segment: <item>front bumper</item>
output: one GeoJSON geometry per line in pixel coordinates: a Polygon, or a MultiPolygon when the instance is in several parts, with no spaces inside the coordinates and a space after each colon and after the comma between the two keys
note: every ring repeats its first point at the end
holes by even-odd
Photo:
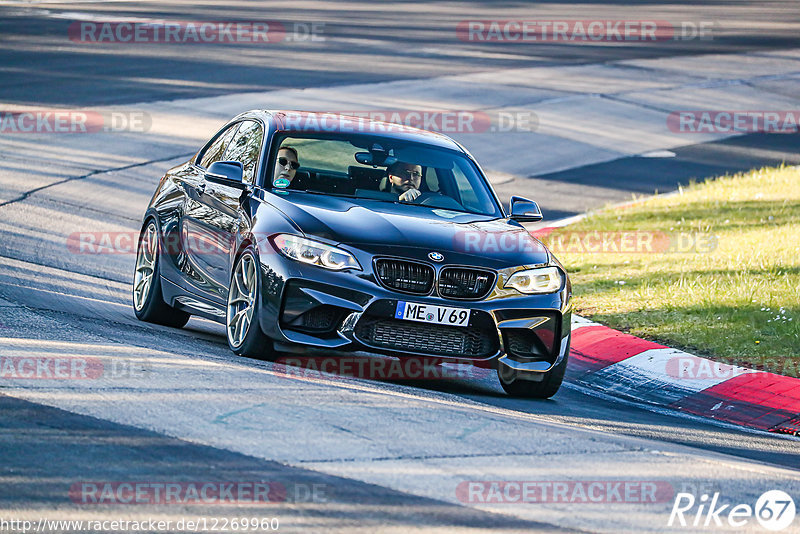
{"type": "MultiPolygon", "coordinates": [[[[375,281],[371,272],[336,272],[288,261],[262,263],[262,297],[260,318],[262,330],[275,341],[276,350],[293,353],[328,355],[362,353],[403,358],[413,356],[494,368],[501,366],[520,375],[541,375],[560,363],[566,356],[570,332],[571,308],[569,283],[561,291],[544,295],[525,295],[505,290],[494,291],[483,300],[473,301],[445,299],[435,295],[424,296],[406,295],[386,289],[375,281]],[[394,319],[393,315],[398,301],[463,308],[471,310],[470,327],[448,327],[430,330],[430,351],[421,340],[417,345],[401,344],[392,347],[385,334],[387,328],[393,325],[417,329],[406,336],[419,340],[424,327],[413,322],[394,319]],[[470,354],[439,350],[455,339],[466,334],[481,338],[472,345],[481,348],[470,354]],[[365,326],[377,325],[383,328],[384,336],[367,336],[365,326]]],[[[499,272],[497,284],[502,287],[503,273],[499,272]]]]}

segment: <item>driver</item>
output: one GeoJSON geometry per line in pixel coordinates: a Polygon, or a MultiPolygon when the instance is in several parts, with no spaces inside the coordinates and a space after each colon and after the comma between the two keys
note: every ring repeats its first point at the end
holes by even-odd
{"type": "MultiPolygon", "coordinates": [[[[300,166],[297,150],[290,146],[284,146],[279,149],[275,163],[273,178],[273,184],[280,179],[287,180],[287,184],[291,183],[294,179],[297,170],[300,166]]],[[[292,186],[296,187],[297,183],[292,186]]]]}
{"type": "Polygon", "coordinates": [[[421,195],[420,187],[422,176],[422,166],[403,162],[395,162],[387,168],[387,173],[389,180],[391,192],[398,195],[400,201],[409,202],[413,201],[421,195]]]}

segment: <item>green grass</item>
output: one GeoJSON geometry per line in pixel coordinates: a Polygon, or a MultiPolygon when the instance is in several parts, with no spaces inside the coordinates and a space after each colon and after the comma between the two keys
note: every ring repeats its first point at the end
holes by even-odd
{"type": "Polygon", "coordinates": [[[677,194],[656,196],[623,208],[609,208],[545,238],[571,275],[576,312],[616,329],[722,361],[760,368],[781,374],[800,376],[800,170],[788,167],[763,169],[734,176],[726,176],[682,189],[677,194]],[[674,244],[676,236],[699,236],[704,247],[699,251],[620,253],[587,253],[579,247],[570,232],[592,232],[637,231],[642,235],[666,233],[674,244]]]}

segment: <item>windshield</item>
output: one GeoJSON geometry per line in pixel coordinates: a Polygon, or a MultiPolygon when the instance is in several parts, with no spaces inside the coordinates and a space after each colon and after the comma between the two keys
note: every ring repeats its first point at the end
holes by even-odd
{"type": "Polygon", "coordinates": [[[295,137],[289,136],[281,138],[277,150],[272,152],[273,164],[270,171],[270,185],[274,188],[403,204],[411,204],[433,208],[495,216],[503,216],[491,192],[475,165],[462,153],[426,145],[376,137],[355,135],[350,137],[336,136],[295,137]]]}

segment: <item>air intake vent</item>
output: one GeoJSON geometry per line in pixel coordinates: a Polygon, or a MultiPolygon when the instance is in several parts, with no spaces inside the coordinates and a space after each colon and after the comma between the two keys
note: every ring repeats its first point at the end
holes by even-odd
{"type": "Polygon", "coordinates": [[[493,288],[495,281],[495,275],[492,271],[477,269],[454,267],[448,267],[441,271],[438,285],[440,295],[445,298],[464,299],[480,299],[485,297],[493,288]]]}
{"type": "Polygon", "coordinates": [[[314,308],[302,314],[291,323],[291,326],[299,330],[314,332],[323,332],[333,330],[342,315],[342,309],[328,305],[322,305],[314,308]]]}
{"type": "Polygon", "coordinates": [[[435,273],[431,266],[424,264],[402,260],[388,259],[378,259],[375,263],[377,277],[382,284],[390,289],[411,294],[427,295],[433,287],[435,273]]]}
{"type": "Polygon", "coordinates": [[[438,325],[420,324],[398,320],[364,316],[357,325],[355,331],[357,339],[370,346],[383,348],[395,351],[421,353],[429,355],[477,358],[486,357],[498,351],[497,336],[495,332],[478,328],[468,328],[438,325]]]}

